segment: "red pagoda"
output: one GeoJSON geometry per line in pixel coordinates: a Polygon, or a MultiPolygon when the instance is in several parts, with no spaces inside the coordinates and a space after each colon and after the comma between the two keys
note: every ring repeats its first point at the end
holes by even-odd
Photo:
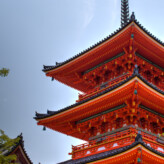
{"type": "Polygon", "coordinates": [[[130,164],[134,163],[151,164],[164,164],[164,66],[164,44],[145,29],[135,18],[134,12],[129,18],[129,9],[128,0],[121,0],[121,28],[114,33],[95,45],[64,62],[58,63],[54,66],[44,66],[44,71],[46,75],[82,92],[79,97],[76,103],[63,109],[56,111],[47,111],[47,114],[42,114],[36,113],[37,124],[76,138],[78,138],[86,141],[86,143],[76,146],[72,146],[72,159],[61,163],[62,164],[80,164],[84,163],[105,164],[116,164],[123,163],[130,164]]]}

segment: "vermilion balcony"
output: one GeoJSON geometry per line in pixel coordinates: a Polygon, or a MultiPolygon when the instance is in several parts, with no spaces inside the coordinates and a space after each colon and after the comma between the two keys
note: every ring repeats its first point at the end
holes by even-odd
{"type": "MultiPolygon", "coordinates": [[[[91,141],[88,143],[83,144],[76,146],[72,146],[72,153],[68,153],[73,156],[72,157],[73,159],[77,159],[88,156],[111,150],[116,149],[130,145],[134,142],[135,142],[135,139],[138,133],[138,129],[136,128],[128,128],[130,129],[120,132],[118,132],[114,134],[107,136],[104,138],[99,139],[92,141],[91,141]]],[[[156,150],[161,152],[164,153],[164,145],[160,143],[164,143],[164,139],[163,137],[159,137],[156,135],[150,135],[148,131],[146,134],[146,131],[142,130],[141,133],[143,141],[144,142],[149,146],[156,150]]]]}
{"type": "Polygon", "coordinates": [[[94,89],[88,92],[83,94],[79,94],[79,100],[75,101],[77,102],[81,101],[93,96],[94,95],[95,95],[115,85],[124,80],[128,77],[132,75],[132,73],[126,73],[122,75],[108,81],[104,83],[99,86],[98,86],[94,89]]]}

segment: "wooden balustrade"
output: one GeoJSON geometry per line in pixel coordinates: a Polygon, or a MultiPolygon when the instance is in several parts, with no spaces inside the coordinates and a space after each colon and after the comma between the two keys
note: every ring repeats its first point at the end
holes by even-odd
{"type": "Polygon", "coordinates": [[[98,139],[96,140],[91,141],[88,143],[83,144],[76,146],[72,146],[72,153],[69,154],[71,154],[73,159],[76,159],[91,155],[106,151],[111,150],[125,146],[130,145],[133,141],[134,143],[135,137],[135,129],[133,128],[131,128],[127,130],[122,132],[118,132],[109,136],[107,136],[106,135],[105,140],[99,141],[98,139]]]}
{"type": "Polygon", "coordinates": [[[77,100],[77,102],[81,101],[92,96],[101,92],[115,85],[124,80],[128,77],[132,75],[132,73],[128,73],[124,74],[108,81],[103,84],[102,84],[99,86],[98,86],[94,89],[88,92],[83,94],[79,94],[79,100],[77,100]]]}
{"type": "MultiPolygon", "coordinates": [[[[138,130],[135,128],[130,127],[129,129],[121,132],[118,132],[114,134],[107,136],[104,137],[104,138],[93,140],[88,143],[81,144],[77,146],[72,146],[72,153],[68,153],[73,156],[71,157],[74,159],[76,159],[92,155],[106,151],[107,151],[119,148],[124,147],[133,143],[134,141],[135,143],[135,137],[137,136],[138,130]]],[[[164,145],[161,144],[157,142],[157,136],[153,136],[145,132],[141,131],[142,138],[145,143],[149,146],[160,152],[164,153],[164,145]]]]}

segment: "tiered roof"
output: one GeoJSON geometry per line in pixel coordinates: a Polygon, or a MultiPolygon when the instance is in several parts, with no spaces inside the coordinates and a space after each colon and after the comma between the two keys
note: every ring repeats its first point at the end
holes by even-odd
{"type": "MultiPolygon", "coordinates": [[[[84,73],[93,69],[97,65],[102,65],[107,60],[115,58],[123,54],[123,47],[128,48],[130,40],[133,34],[134,44],[137,48],[136,55],[163,71],[164,55],[164,43],[159,40],[146,30],[135,18],[134,14],[132,14],[130,21],[121,28],[100,42],[86,50],[80,53],[74,57],[62,63],[58,63],[54,66],[44,66],[43,70],[47,76],[51,76],[52,78],[57,80],[74,88],[85,92],[88,90],[88,86],[82,81],[84,73]]],[[[81,138],[81,134],[77,132],[74,134],[70,134],[71,126],[67,126],[72,122],[76,122],[79,120],[89,117],[93,115],[104,111],[111,108],[111,109],[124,103],[126,99],[130,97],[132,91],[136,80],[140,83],[138,95],[141,97],[143,105],[154,110],[159,113],[164,114],[164,97],[163,99],[164,90],[163,90],[150,82],[141,75],[140,75],[138,71],[134,70],[133,74],[129,75],[125,79],[114,85],[108,88],[100,90],[98,93],[94,94],[87,98],[72,105],[57,111],[49,111],[45,114],[36,113],[35,119],[38,121],[38,125],[42,125],[50,128],[57,131],[79,138],[86,140],[88,138],[81,138]],[[106,101],[113,102],[105,107],[101,105],[106,101]],[[116,99],[113,93],[117,92],[117,99],[121,99],[116,102],[116,99]],[[59,124],[61,119],[66,120],[59,124]],[[123,87],[127,91],[123,93],[123,87]],[[66,127],[68,128],[61,128],[66,127]]]]}
{"type": "Polygon", "coordinates": [[[163,124],[164,112],[164,66],[164,43],[159,40],[144,28],[135,18],[134,13],[132,15],[129,21],[129,15],[128,0],[122,0],[122,14],[121,23],[122,27],[108,37],[84,51],[69,59],[61,63],[57,63],[53,66],[44,66],[43,71],[49,76],[67,85],[85,93],[83,94],[75,104],[57,111],[49,111],[45,114],[36,113],[35,119],[38,121],[38,125],[42,125],[62,133],[84,140],[89,141],[89,145],[83,145],[80,147],[73,147],[73,150],[71,154],[73,159],[60,164],[87,163],[101,163],[108,162],[112,163],[131,162],[135,163],[139,159],[140,149],[142,152],[141,160],[145,162],[164,163],[164,155],[158,151],[157,145],[161,146],[160,149],[164,152],[163,146],[160,145],[161,143],[157,143],[157,139],[161,140],[158,133],[164,130],[163,124]],[[145,130],[144,142],[136,137],[135,142],[127,139],[127,146],[120,142],[121,148],[117,148],[113,145],[112,149],[108,151],[111,146],[108,142],[112,142],[109,136],[113,133],[119,132],[118,136],[121,136],[122,130],[125,135],[125,128],[130,129],[132,125],[135,130],[143,131],[145,130]],[[129,118],[129,122],[128,126],[124,121],[119,130],[118,126],[109,125],[108,130],[100,134],[97,130],[95,135],[92,128],[92,123],[99,130],[103,123],[106,123],[106,118],[108,118],[108,124],[110,119],[117,120],[120,114],[123,118],[128,120],[128,118],[123,117],[127,114],[129,118]],[[139,118],[140,120],[140,124],[142,124],[142,120],[146,120],[148,122],[149,117],[154,119],[153,126],[157,124],[163,126],[155,132],[157,134],[154,134],[147,130],[147,127],[142,127],[145,129],[138,129],[136,122],[132,119],[139,118]],[[110,76],[110,79],[105,79],[106,70],[113,72],[120,68],[121,66],[123,71],[110,76]],[[94,79],[96,73],[104,80],[100,83],[94,79]],[[107,144],[103,153],[98,152],[98,150],[103,144],[107,144]],[[108,136],[102,144],[97,144],[102,137],[108,136]],[[153,145],[153,149],[148,145],[149,141],[153,145]],[[125,59],[127,63],[122,64],[125,59]],[[150,132],[149,138],[147,134],[150,132]],[[102,66],[102,69],[97,69],[102,66]],[[85,156],[84,159],[80,157],[85,156]],[[113,69],[114,65],[116,69],[113,69]],[[93,147],[94,142],[96,142],[93,147]]]}

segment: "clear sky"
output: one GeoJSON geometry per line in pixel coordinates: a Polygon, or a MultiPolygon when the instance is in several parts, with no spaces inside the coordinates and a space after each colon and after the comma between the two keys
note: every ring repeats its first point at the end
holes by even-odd
{"type": "MultiPolygon", "coordinates": [[[[43,131],[41,126],[37,126],[36,122],[33,118],[36,110],[40,113],[46,113],[47,109],[52,110],[58,110],[74,103],[78,96],[78,91],[75,90],[56,81],[52,82],[50,78],[46,77],[42,71],[43,65],[53,65],[57,62],[61,62],[73,56],[94,44],[110,34],[120,27],[120,6],[121,0],[0,0],[0,68],[5,67],[10,69],[9,77],[4,78],[0,78],[0,129],[3,129],[10,137],[14,138],[22,132],[23,133],[25,148],[32,161],[36,164],[40,162],[43,164],[52,164],[69,159],[68,152],[71,152],[71,145],[79,145],[81,141],[73,138],[53,131],[49,129],[43,131]]],[[[130,13],[134,11],[137,19],[142,25],[161,40],[164,41],[164,0],[130,0],[130,13]]]]}

